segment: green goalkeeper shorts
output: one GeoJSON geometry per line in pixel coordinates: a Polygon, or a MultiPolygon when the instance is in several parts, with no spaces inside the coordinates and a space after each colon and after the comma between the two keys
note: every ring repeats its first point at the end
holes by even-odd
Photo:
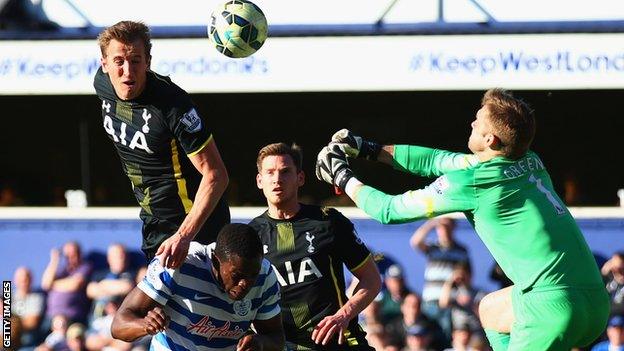
{"type": "Polygon", "coordinates": [[[582,347],[591,343],[604,331],[606,326],[610,307],[608,295],[604,287],[587,288],[539,287],[523,293],[518,289],[513,289],[512,298],[515,320],[511,330],[509,350],[528,350],[532,351],[551,350],[569,350],[573,347],[582,347]]]}

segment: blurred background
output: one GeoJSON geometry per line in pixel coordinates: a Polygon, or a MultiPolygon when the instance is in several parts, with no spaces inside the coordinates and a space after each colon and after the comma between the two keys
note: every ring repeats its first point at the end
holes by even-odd
{"type": "MultiPolygon", "coordinates": [[[[212,130],[231,179],[226,195],[236,221],[247,221],[263,211],[264,199],[255,184],[257,150],[275,141],[296,142],[303,148],[307,181],[300,193],[304,202],[352,207],[349,198],[334,196],[330,188],[315,179],[313,167],[317,153],[335,131],[343,127],[381,143],[409,143],[467,152],[467,138],[483,92],[492,87],[509,88],[535,108],[538,126],[533,149],[541,156],[552,177],[557,191],[574,212],[600,265],[624,249],[624,212],[618,190],[624,187],[624,173],[618,170],[622,159],[624,124],[624,3],[617,0],[536,1],[454,0],[390,0],[366,2],[351,0],[256,0],[270,23],[269,39],[255,55],[234,61],[216,52],[205,35],[211,11],[221,1],[207,0],[110,0],[105,2],[84,0],[0,0],[0,108],[1,114],[0,165],[0,276],[9,281],[18,266],[25,265],[32,271],[34,287],[38,285],[52,249],[75,239],[100,266],[108,245],[119,241],[135,254],[140,244],[138,209],[126,176],[101,124],[101,102],[94,94],[92,82],[101,55],[95,38],[102,29],[121,20],[142,20],[153,29],[152,70],[168,76],[189,93],[212,130]],[[66,208],[69,203],[86,209],[66,208]]],[[[410,290],[421,291],[426,257],[408,247],[408,240],[422,222],[392,227],[375,224],[357,210],[344,209],[372,250],[393,258],[401,266],[410,290]]],[[[463,217],[458,217],[457,239],[467,247],[472,260],[473,281],[485,291],[495,290],[499,284],[489,277],[494,261],[463,217]]],[[[379,165],[357,162],[353,165],[364,181],[394,194],[426,185],[431,181],[398,173],[379,165]]]]}

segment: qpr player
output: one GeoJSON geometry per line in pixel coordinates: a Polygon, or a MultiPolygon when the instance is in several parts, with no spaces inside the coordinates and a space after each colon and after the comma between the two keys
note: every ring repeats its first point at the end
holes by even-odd
{"type": "Polygon", "coordinates": [[[284,346],[284,336],[281,317],[279,288],[276,276],[270,264],[263,256],[262,245],[257,233],[252,227],[244,224],[228,224],[219,232],[215,245],[204,245],[192,242],[185,262],[177,269],[163,268],[159,256],[151,262],[145,277],[125,299],[112,323],[112,337],[130,342],[146,335],[152,335],[151,350],[282,350],[284,346]]]}

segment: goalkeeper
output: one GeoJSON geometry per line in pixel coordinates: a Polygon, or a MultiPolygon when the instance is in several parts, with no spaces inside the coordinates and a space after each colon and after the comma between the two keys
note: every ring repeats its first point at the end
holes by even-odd
{"type": "Polygon", "coordinates": [[[535,133],[535,118],[529,106],[505,90],[493,89],[486,92],[475,118],[468,144],[472,154],[463,154],[417,146],[399,145],[380,145],[363,139],[344,129],[333,135],[332,142],[319,153],[316,168],[317,177],[338,187],[369,215],[382,223],[403,223],[457,211],[464,213],[496,260],[513,282],[513,286],[489,294],[481,302],[479,312],[483,327],[494,350],[568,350],[590,344],[605,328],[609,310],[609,301],[596,264],[579,228],[566,207],[554,191],[550,177],[540,158],[529,149],[535,133]],[[358,157],[389,164],[399,170],[427,177],[438,177],[435,181],[425,188],[393,196],[361,183],[350,169],[347,157],[358,157]]]}

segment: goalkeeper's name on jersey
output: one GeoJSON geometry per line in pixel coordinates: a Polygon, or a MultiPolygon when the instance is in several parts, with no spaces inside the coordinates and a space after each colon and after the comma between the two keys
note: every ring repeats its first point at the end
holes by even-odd
{"type": "Polygon", "coordinates": [[[522,176],[528,172],[532,172],[540,170],[545,170],[545,166],[539,158],[535,156],[530,156],[521,159],[512,165],[508,167],[503,171],[504,175],[508,178],[516,178],[522,176]]]}

